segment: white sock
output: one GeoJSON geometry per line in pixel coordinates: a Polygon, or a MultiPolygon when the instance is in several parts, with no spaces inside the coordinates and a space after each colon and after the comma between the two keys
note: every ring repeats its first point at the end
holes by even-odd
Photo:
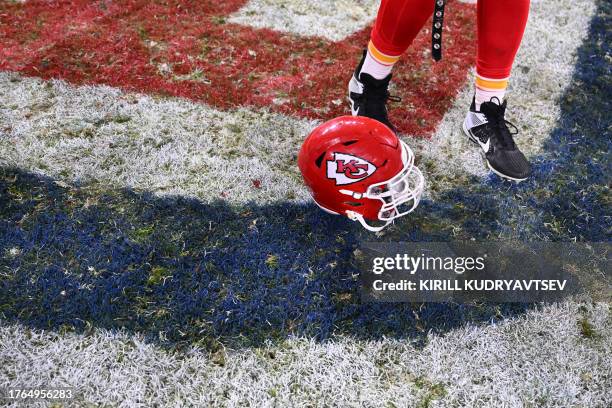
{"type": "Polygon", "coordinates": [[[506,90],[499,90],[493,91],[483,90],[477,87],[476,86],[475,95],[475,100],[476,110],[479,111],[480,109],[480,105],[485,102],[489,102],[493,97],[497,97],[501,104],[505,96],[506,90]]]}
{"type": "Polygon", "coordinates": [[[480,105],[485,102],[489,102],[492,98],[497,97],[500,103],[502,103],[505,96],[509,78],[499,79],[492,79],[476,75],[475,94],[475,100],[476,110],[480,111],[480,105]]]}
{"type": "Polygon", "coordinates": [[[360,73],[366,73],[378,80],[384,79],[390,74],[395,63],[401,56],[389,56],[380,52],[376,49],[371,41],[370,41],[364,62],[360,73]]]}

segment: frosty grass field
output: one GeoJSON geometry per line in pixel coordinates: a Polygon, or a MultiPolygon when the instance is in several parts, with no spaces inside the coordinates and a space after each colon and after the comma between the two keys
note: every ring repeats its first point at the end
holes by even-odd
{"type": "Polygon", "coordinates": [[[392,110],[427,179],[427,197],[416,212],[374,238],[346,219],[325,215],[308,200],[295,161],[302,140],[316,124],[345,112],[344,88],[376,11],[376,1],[233,0],[217,4],[180,0],[148,2],[0,0],[0,386],[75,386],[81,399],[66,406],[159,406],[520,407],[609,407],[612,403],[612,319],[609,305],[582,298],[546,305],[500,304],[365,304],[360,302],[352,252],[364,241],[496,239],[610,241],[610,55],[612,6],[603,0],[532,0],[530,20],[511,80],[509,119],[521,129],[517,141],[534,164],[534,178],[518,185],[502,181],[487,173],[479,154],[462,133],[460,124],[470,99],[474,44],[474,2],[450,2],[449,33],[442,66],[428,63],[428,33],[422,34],[402,63],[394,91],[405,99],[392,110]],[[322,85],[308,70],[312,64],[325,73],[322,85]]]}

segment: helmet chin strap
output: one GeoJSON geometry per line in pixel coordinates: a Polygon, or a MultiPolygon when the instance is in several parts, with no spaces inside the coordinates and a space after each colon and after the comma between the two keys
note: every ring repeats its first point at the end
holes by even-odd
{"type": "MultiPolygon", "coordinates": [[[[368,224],[362,215],[358,213],[353,211],[347,210],[346,214],[348,218],[354,221],[358,221],[362,226],[369,231],[374,232],[378,232],[382,230],[390,224],[392,220],[387,221],[386,223],[381,226],[377,227],[368,224]]],[[[353,197],[357,199],[360,199],[365,195],[360,193],[354,192],[350,190],[346,190],[342,189],[340,193],[353,197]]]]}
{"type": "Polygon", "coordinates": [[[384,225],[377,227],[368,224],[367,222],[361,214],[348,210],[346,214],[348,218],[354,221],[358,221],[362,226],[364,228],[372,232],[377,232],[381,231],[390,224],[392,223],[392,220],[387,221],[384,225]]]}

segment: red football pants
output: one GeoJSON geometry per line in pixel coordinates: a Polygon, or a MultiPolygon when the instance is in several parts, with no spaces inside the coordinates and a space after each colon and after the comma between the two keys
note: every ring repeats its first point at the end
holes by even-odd
{"type": "MultiPolygon", "coordinates": [[[[512,65],[522,39],[528,16],[530,0],[478,0],[477,7],[477,22],[478,32],[477,71],[479,75],[493,79],[502,79],[510,76],[512,65]]],[[[372,43],[380,52],[392,56],[401,55],[407,49],[423,26],[433,14],[434,0],[382,0],[371,36],[372,43]]]]}

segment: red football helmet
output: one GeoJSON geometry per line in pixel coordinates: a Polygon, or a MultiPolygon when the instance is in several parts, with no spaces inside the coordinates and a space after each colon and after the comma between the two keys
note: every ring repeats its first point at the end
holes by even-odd
{"type": "Polygon", "coordinates": [[[313,130],[303,144],[298,157],[298,166],[316,204],[326,211],[335,214],[344,214],[352,220],[359,221],[363,227],[371,231],[380,231],[395,219],[413,211],[419,203],[424,187],[424,178],[420,171],[414,164],[414,155],[410,148],[395,135],[388,127],[377,121],[363,116],[342,116],[322,124],[313,130]],[[382,221],[384,225],[378,226],[370,225],[366,220],[382,221]]]}

